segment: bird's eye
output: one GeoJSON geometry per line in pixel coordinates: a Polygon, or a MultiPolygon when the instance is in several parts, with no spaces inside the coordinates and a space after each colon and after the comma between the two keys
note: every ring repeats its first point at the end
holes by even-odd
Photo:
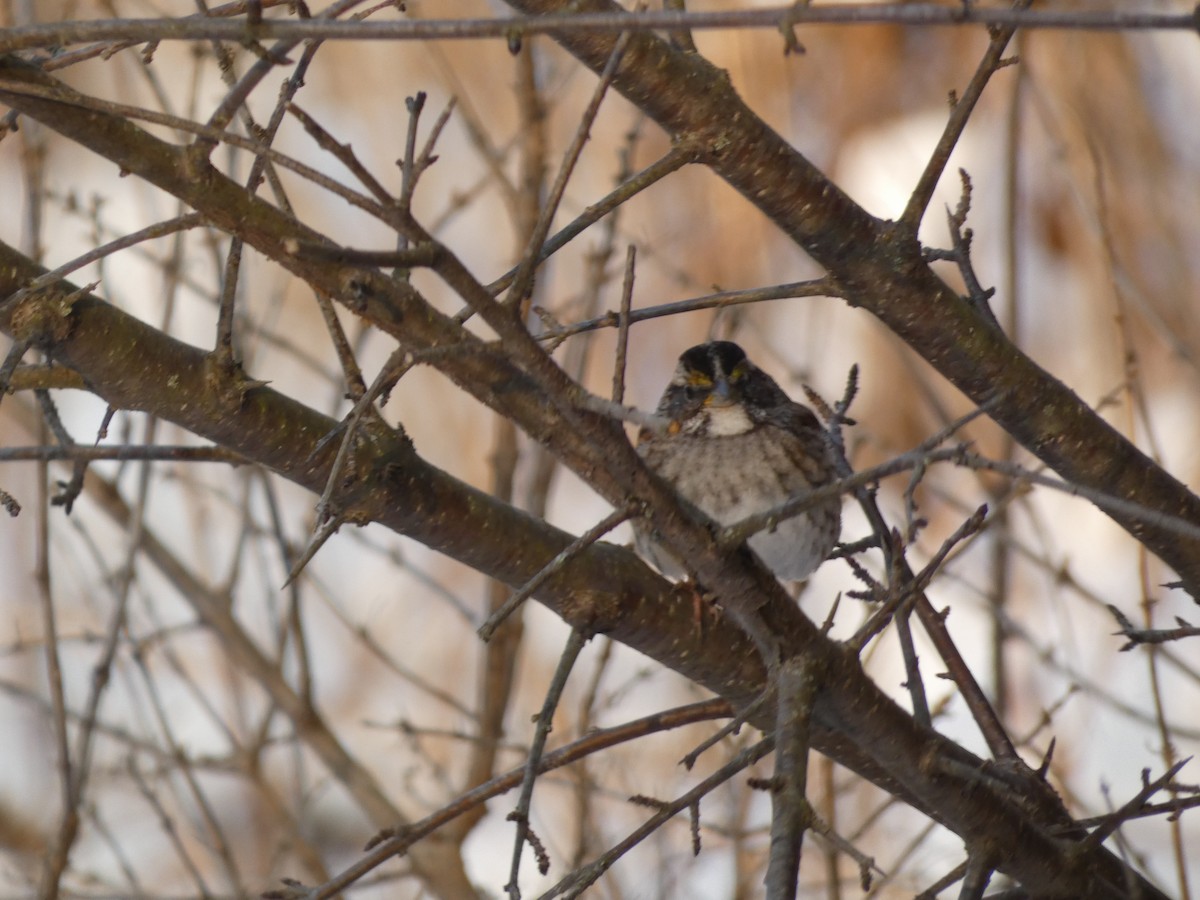
{"type": "Polygon", "coordinates": [[[713,384],[712,379],[703,373],[696,371],[690,371],[687,376],[687,383],[689,387],[700,388],[711,388],[713,384]]]}
{"type": "Polygon", "coordinates": [[[738,382],[744,379],[748,373],[748,369],[744,363],[739,363],[731,372],[729,376],[730,382],[738,382]]]}

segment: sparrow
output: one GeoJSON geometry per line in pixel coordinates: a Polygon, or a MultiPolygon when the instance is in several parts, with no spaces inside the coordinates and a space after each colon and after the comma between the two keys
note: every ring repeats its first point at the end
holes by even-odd
{"type": "MultiPolygon", "coordinates": [[[[789,398],[773,379],[749,360],[741,347],[726,340],[695,345],[680,356],[673,376],[655,411],[670,422],[666,430],[641,429],[636,450],[649,469],[669,483],[680,496],[724,527],[753,514],[764,512],[810,489],[836,480],[833,452],[828,436],[811,410],[789,398]]],[[[834,497],[749,538],[749,547],[778,578],[797,581],[807,578],[829,555],[840,536],[840,498],[834,497]]],[[[680,578],[686,569],[644,524],[634,522],[636,550],[667,577],[680,578]]]]}

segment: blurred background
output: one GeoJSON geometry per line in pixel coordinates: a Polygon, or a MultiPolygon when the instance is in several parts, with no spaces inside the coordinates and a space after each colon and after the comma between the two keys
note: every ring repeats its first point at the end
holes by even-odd
{"type": "MultiPolygon", "coordinates": [[[[290,587],[284,546],[302,549],[313,530],[315,496],[258,470],[199,463],[96,464],[70,516],[44,500],[71,467],[11,461],[0,468],[0,483],[25,509],[0,525],[0,856],[0,897],[31,896],[62,816],[48,645],[57,643],[69,733],[78,738],[109,629],[118,628],[110,680],[97,704],[82,825],[63,884],[74,896],[253,896],[291,876],[313,884],[354,861],[377,825],[219,638],[197,625],[186,591],[212,592],[297,691],[308,690],[328,730],[403,814],[418,819],[462,793],[479,725],[484,650],[475,635],[495,589],[483,576],[378,526],[343,527],[290,587]],[[49,592],[36,578],[42,553],[51,579],[49,592]]],[[[1012,340],[1184,483],[1197,485],[1199,416],[1200,62],[1194,33],[1042,31],[1019,34],[1011,48],[1021,62],[995,75],[951,160],[920,235],[929,247],[949,246],[945,212],[961,199],[960,166],[970,174],[974,264],[1012,340]]],[[[929,593],[1028,760],[1035,765],[1056,738],[1051,775],[1076,817],[1105,814],[1200,745],[1200,659],[1192,642],[1124,652],[1108,603],[1147,628],[1200,618],[1191,600],[1162,586],[1173,575],[1086,500],[946,467],[929,472],[914,496],[927,523],[909,552],[918,568],[981,502],[1006,509],[987,532],[956,549],[929,593]]],[[[404,99],[425,91],[420,141],[452,98],[456,103],[413,199],[417,216],[487,284],[519,260],[538,165],[553,179],[597,80],[546,38],[528,38],[515,56],[503,40],[326,43],[294,100],[396,192],[409,121],[404,99]]],[[[804,54],[787,54],[776,30],[696,31],[696,45],[760,115],[875,216],[898,217],[946,122],[949,92],[965,87],[988,43],[982,29],[866,26],[799,28],[804,54]]],[[[852,364],[861,372],[849,442],[856,469],[909,450],[972,406],[874,319],[836,299],[800,297],[650,319],[630,331],[626,402],[652,408],[682,350],[713,335],[736,340],[797,399],[807,384],[831,402],[841,396],[852,364]]],[[[579,236],[539,271],[531,328],[576,323],[618,308],[627,247],[637,247],[633,308],[818,277],[821,271],[742,197],[696,165],[670,175],[579,236]]],[[[52,268],[120,235],[182,213],[177,201],[25,119],[0,142],[0,238],[52,268]]],[[[532,820],[552,859],[547,876],[524,864],[521,889],[532,897],[627,834],[649,814],[627,796],[677,797],[755,738],[747,732],[722,742],[690,773],[677,762],[718,725],[658,733],[540,779],[532,820]]],[[[495,491],[513,450],[511,501],[578,535],[610,511],[580,480],[428,367],[402,378],[384,410],[427,459],[473,485],[495,491]]],[[[752,897],[760,895],[770,816],[768,799],[736,782],[704,799],[699,858],[681,816],[619,862],[590,894],[599,897],[752,897]]],[[[250,251],[238,280],[238,345],[248,374],[336,418],[350,409],[337,359],[310,289],[250,251]]],[[[227,239],[199,229],[119,252],[71,276],[113,304],[195,346],[212,346],[227,239]]],[[[89,95],[204,122],[227,92],[213,44],[196,40],[83,55],[80,45],[42,48],[57,76],[89,95]]],[[[962,841],[846,772],[825,765],[812,785],[818,808],[884,871],[871,896],[909,897],[958,864],[962,841]]],[[[556,717],[551,745],[706,696],[701,689],[629,650],[596,637],[583,652],[556,717]]],[[[566,191],[556,228],[670,149],[667,137],[616,94],[608,95],[566,191]]],[[[525,606],[497,771],[520,765],[568,629],[533,602],[525,606]]],[[[1186,814],[1178,824],[1157,816],[1122,827],[1119,846],[1172,896],[1200,880],[1200,829],[1186,814]]],[[[390,250],[396,235],[329,193],[285,171],[281,176],[298,218],[349,247],[390,250]]],[[[512,794],[496,799],[461,847],[466,873],[485,895],[502,896],[512,848],[512,794]]],[[[194,2],[6,2],[0,24],[193,15],[194,2]]],[[[597,395],[610,393],[616,330],[602,327],[563,341],[555,357],[597,395]]],[[[821,567],[799,599],[818,622],[842,593],[833,635],[849,635],[868,611],[843,593],[860,586],[844,561],[821,567]]],[[[986,750],[951,682],[939,682],[933,651],[922,644],[937,727],[978,754],[986,750]]],[[[0,448],[48,443],[33,397],[17,393],[0,402],[0,448]]],[[[811,896],[862,896],[854,865],[808,852],[800,876],[811,896]]],[[[94,442],[106,405],[83,391],[56,391],[53,402],[75,441],[94,442]]],[[[288,117],[273,147],[349,185],[354,177],[288,117]]],[[[111,442],[197,443],[172,424],[121,411],[107,427],[111,442]]],[[[502,3],[407,1],[404,14],[383,3],[375,19],[508,16],[502,3]]],[[[897,645],[885,636],[864,657],[879,685],[907,706],[897,645]]],[[[417,898],[423,889],[396,860],[347,895],[417,898]]],[[[339,312],[369,382],[395,344],[339,312]]],[[[984,419],[964,432],[987,455],[1039,466],[984,419]]],[[[417,271],[413,283],[445,313],[463,305],[433,274],[417,271]]],[[[247,105],[262,123],[274,107],[286,65],[253,92],[247,105]]],[[[884,514],[904,525],[904,477],[882,486],[884,514]]],[[[247,177],[249,156],[222,147],[212,160],[235,179],[247,177]]],[[[847,505],[844,541],[868,533],[859,513],[847,505]]],[[[238,74],[254,59],[243,47],[223,46],[238,74]]],[[[1043,3],[1038,8],[1104,8],[1104,3],[1043,3]]],[[[165,140],[186,139],[164,126],[145,126],[165,140]]],[[[691,11],[739,6],[693,0],[691,11]]]]}

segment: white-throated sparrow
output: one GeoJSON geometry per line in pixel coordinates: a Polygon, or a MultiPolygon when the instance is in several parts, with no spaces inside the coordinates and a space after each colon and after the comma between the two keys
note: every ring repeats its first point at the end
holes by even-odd
{"type": "MultiPolygon", "coordinates": [[[[684,498],[721,525],[729,525],[745,517],[775,507],[799,493],[835,480],[835,471],[828,438],[810,409],[790,399],[772,378],[753,364],[735,342],[717,341],[694,346],[681,355],[674,374],[657,407],[657,414],[671,421],[666,433],[642,429],[636,449],[648,467],[669,483],[684,498]]],[[[829,556],[840,534],[840,498],[834,498],[749,538],[749,546],[778,578],[804,580],[829,556]]],[[[668,577],[684,575],[684,567],[642,527],[634,523],[638,551],[668,577]]]]}

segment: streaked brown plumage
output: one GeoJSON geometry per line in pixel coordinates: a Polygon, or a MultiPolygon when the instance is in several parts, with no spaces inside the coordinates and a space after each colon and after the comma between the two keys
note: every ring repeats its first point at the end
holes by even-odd
{"type": "MultiPolygon", "coordinates": [[[[773,379],[749,361],[741,347],[725,340],[698,345],[682,354],[675,372],[658,405],[656,413],[672,421],[666,434],[643,429],[636,449],[649,467],[674,487],[680,495],[723,526],[771,508],[808,489],[831,482],[836,476],[827,437],[812,411],[789,398],[773,379]]],[[[840,534],[840,498],[835,498],[750,538],[749,546],[778,577],[791,580],[805,579],[829,556],[840,534]]],[[[641,526],[634,526],[638,551],[669,577],[683,576],[685,568],[641,526]]]]}

